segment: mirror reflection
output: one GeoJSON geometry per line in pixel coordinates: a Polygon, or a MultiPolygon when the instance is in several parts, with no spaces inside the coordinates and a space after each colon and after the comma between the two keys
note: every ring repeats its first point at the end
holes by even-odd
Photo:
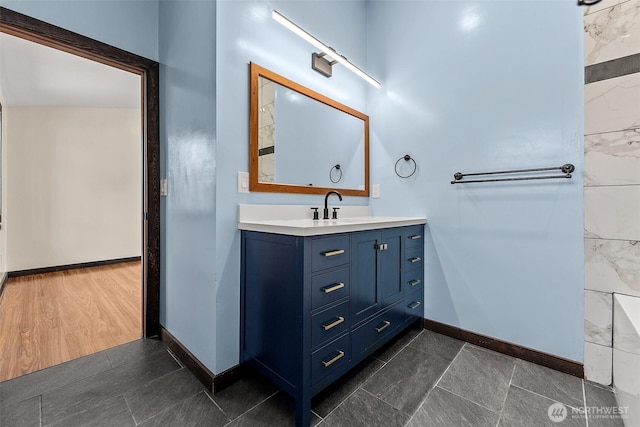
{"type": "Polygon", "coordinates": [[[368,117],[361,113],[260,67],[252,63],[252,80],[251,191],[277,191],[320,194],[331,188],[336,188],[346,195],[368,196],[368,117]]]}

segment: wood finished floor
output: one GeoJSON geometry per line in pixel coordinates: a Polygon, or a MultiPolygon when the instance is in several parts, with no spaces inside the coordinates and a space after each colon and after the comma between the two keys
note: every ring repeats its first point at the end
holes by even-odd
{"type": "Polygon", "coordinates": [[[7,282],[0,298],[0,382],[138,339],[142,336],[142,304],[141,263],[137,261],[117,264],[12,278],[7,282]]]}

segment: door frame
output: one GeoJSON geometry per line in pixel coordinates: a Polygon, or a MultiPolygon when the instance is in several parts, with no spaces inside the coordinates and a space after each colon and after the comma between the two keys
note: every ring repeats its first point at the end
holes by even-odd
{"type": "Polygon", "coordinates": [[[143,219],[142,284],[143,288],[142,307],[143,337],[160,336],[159,308],[160,304],[160,155],[159,128],[159,63],[143,57],[8,9],[0,6],[0,32],[5,33],[86,58],[98,62],[140,75],[142,82],[142,93],[143,167],[143,219]]]}

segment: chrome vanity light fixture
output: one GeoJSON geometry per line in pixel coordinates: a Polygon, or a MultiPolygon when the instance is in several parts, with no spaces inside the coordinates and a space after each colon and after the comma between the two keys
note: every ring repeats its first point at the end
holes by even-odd
{"type": "Polygon", "coordinates": [[[312,54],[312,68],[327,77],[332,76],[332,65],[336,63],[340,63],[353,72],[377,88],[381,87],[380,83],[365,72],[352,63],[345,57],[338,53],[332,48],[328,46],[286,17],[274,9],[272,15],[273,19],[287,28],[320,50],[321,52],[312,54]]]}

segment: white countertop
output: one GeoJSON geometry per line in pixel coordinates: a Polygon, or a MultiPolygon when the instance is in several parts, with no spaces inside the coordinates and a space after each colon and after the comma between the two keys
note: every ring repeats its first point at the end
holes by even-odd
{"type": "MultiPolygon", "coordinates": [[[[388,228],[412,225],[425,224],[427,218],[406,217],[368,216],[368,206],[340,206],[339,219],[335,220],[312,220],[310,207],[304,206],[298,206],[240,205],[240,216],[238,228],[244,230],[300,236],[310,236],[388,228]],[[282,216],[275,216],[277,210],[281,210],[282,216]],[[299,218],[304,215],[309,218],[299,218]],[[291,218],[292,214],[298,217],[291,218]]],[[[319,211],[322,217],[322,207],[319,211]]]]}

